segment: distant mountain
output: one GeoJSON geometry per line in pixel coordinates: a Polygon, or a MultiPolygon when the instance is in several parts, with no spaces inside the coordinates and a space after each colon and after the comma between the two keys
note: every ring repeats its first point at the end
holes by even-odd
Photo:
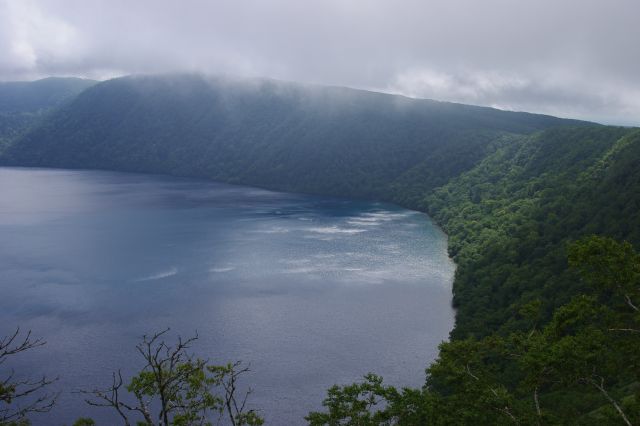
{"type": "Polygon", "coordinates": [[[96,83],[95,81],[76,78],[48,78],[31,82],[0,82],[0,151],[28,129],[36,124],[44,114],[68,101],[87,88],[96,83]]]}
{"type": "Polygon", "coordinates": [[[403,97],[346,88],[313,86],[269,80],[236,80],[189,75],[130,76],[99,83],[83,92],[71,102],[58,110],[9,149],[2,160],[4,164],[121,170],[203,177],[224,181],[306,192],[390,199],[407,203],[415,201],[428,189],[441,185],[477,163],[497,139],[517,134],[527,134],[554,126],[581,125],[586,123],[547,116],[403,97]]]}
{"type": "Polygon", "coordinates": [[[28,112],[36,112],[49,109],[58,106],[63,102],[75,96],[85,89],[95,84],[97,81],[77,78],[59,78],[52,77],[30,82],[0,82],[0,114],[28,112]]]}

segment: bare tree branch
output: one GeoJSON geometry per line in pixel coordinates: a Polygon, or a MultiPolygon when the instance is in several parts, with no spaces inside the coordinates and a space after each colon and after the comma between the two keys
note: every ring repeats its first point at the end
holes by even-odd
{"type": "Polygon", "coordinates": [[[146,425],[167,426],[179,419],[180,424],[200,425],[212,424],[211,414],[218,413],[218,424],[226,411],[233,426],[244,424],[261,424],[262,420],[252,411],[245,412],[248,396],[252,393],[251,388],[240,398],[238,397],[237,382],[239,376],[250,370],[248,367],[241,368],[241,362],[224,366],[209,365],[208,361],[196,358],[188,351],[198,335],[185,339],[178,337],[176,345],[169,345],[163,340],[169,328],[149,336],[143,336],[141,343],[136,346],[137,351],[145,361],[141,370],[133,377],[126,388],[132,403],[123,401],[121,393],[123,385],[122,373],[113,374],[111,387],[105,390],[82,391],[82,393],[93,396],[85,400],[89,405],[114,408],[127,426],[136,422],[130,416],[134,412],[143,418],[146,425]],[[223,396],[212,393],[216,388],[223,396]]]}
{"type": "Polygon", "coordinates": [[[603,376],[594,375],[594,376],[582,379],[587,383],[592,385],[601,392],[601,393],[614,407],[618,413],[622,418],[626,425],[632,426],[632,424],[620,406],[607,391],[605,388],[605,380],[603,376]],[[600,380],[593,380],[598,379],[600,380]]]}
{"type": "Polygon", "coordinates": [[[640,330],[636,329],[628,328],[610,328],[607,330],[612,331],[618,331],[636,333],[640,333],[640,330]]]}
{"type": "MultiPolygon", "coordinates": [[[[48,379],[44,376],[37,380],[24,379],[20,380],[15,380],[15,372],[12,368],[0,381],[0,423],[21,420],[31,413],[42,413],[50,411],[55,404],[58,394],[45,392],[45,389],[59,378],[48,379]]],[[[0,339],[0,365],[4,364],[9,358],[15,355],[47,344],[43,339],[32,339],[30,330],[20,339],[20,328],[18,327],[13,333],[0,339]]]]}
{"type": "Polygon", "coordinates": [[[627,294],[625,294],[626,301],[629,306],[635,311],[637,312],[640,311],[640,310],[632,301],[629,295],[627,294]]]}

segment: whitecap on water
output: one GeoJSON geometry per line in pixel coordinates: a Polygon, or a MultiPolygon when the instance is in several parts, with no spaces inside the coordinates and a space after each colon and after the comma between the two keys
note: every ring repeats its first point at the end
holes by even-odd
{"type": "Polygon", "coordinates": [[[211,268],[210,267],[209,272],[216,273],[222,273],[231,271],[236,269],[236,268],[232,266],[228,266],[226,267],[217,267],[211,268]]]}
{"type": "Polygon", "coordinates": [[[346,221],[347,224],[354,226],[376,226],[381,225],[381,222],[375,219],[371,218],[356,218],[358,219],[350,220],[346,221]]]}
{"type": "Polygon", "coordinates": [[[381,211],[376,212],[368,212],[361,215],[358,219],[361,220],[371,220],[388,221],[405,218],[413,214],[417,214],[414,212],[401,212],[381,211]]]}
{"type": "Polygon", "coordinates": [[[305,231],[314,233],[325,234],[357,234],[367,231],[363,229],[347,228],[341,228],[337,226],[328,226],[326,227],[317,227],[304,229],[305,231]]]}
{"type": "Polygon", "coordinates": [[[157,280],[165,278],[176,275],[178,271],[177,267],[172,267],[171,269],[163,271],[134,280],[135,282],[139,282],[157,280]]]}
{"type": "Polygon", "coordinates": [[[252,232],[264,234],[284,234],[289,232],[289,229],[287,228],[277,226],[271,228],[265,229],[261,229],[252,231],[252,232]]]}

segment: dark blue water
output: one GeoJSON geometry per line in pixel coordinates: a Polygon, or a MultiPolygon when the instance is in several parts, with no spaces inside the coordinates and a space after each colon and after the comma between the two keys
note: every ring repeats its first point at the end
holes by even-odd
{"type": "Polygon", "coordinates": [[[326,390],[332,384],[351,383],[368,372],[380,373],[389,384],[419,386],[424,381],[424,368],[436,357],[438,344],[447,337],[455,316],[450,306],[453,265],[446,255],[446,236],[423,214],[386,204],[273,192],[259,189],[168,177],[103,172],[0,168],[0,332],[2,336],[18,326],[48,340],[46,345],[20,357],[14,364],[20,373],[60,375],[56,388],[62,391],[58,405],[51,413],[33,417],[34,424],[69,424],[79,416],[92,416],[105,425],[117,422],[109,410],[87,407],[73,390],[110,385],[111,372],[121,367],[126,375],[142,365],[134,347],[143,334],[171,327],[171,336],[200,334],[193,351],[219,364],[239,359],[251,363],[252,372],[244,379],[255,390],[251,400],[271,424],[302,424],[305,413],[319,408],[326,390]]]}

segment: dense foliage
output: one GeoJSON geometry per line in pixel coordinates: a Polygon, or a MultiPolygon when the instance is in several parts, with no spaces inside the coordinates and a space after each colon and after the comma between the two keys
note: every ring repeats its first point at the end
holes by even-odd
{"type": "Polygon", "coordinates": [[[425,207],[449,236],[449,249],[457,264],[456,278],[454,286],[454,303],[458,310],[457,323],[452,337],[461,338],[522,329],[524,325],[516,314],[522,306],[536,300],[542,300],[543,319],[548,319],[555,308],[566,303],[585,288],[566,265],[566,243],[588,234],[602,234],[640,244],[640,134],[638,130],[606,127],[586,127],[578,129],[554,129],[530,136],[504,142],[472,170],[454,179],[425,198],[425,207]]]}

